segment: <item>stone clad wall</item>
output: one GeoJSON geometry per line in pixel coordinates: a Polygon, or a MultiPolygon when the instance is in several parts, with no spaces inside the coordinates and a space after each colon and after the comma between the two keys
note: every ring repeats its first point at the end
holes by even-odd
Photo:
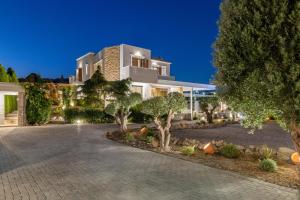
{"type": "Polygon", "coordinates": [[[25,92],[19,92],[18,95],[18,100],[19,98],[18,103],[18,124],[19,126],[23,126],[26,125],[26,121],[25,106],[25,92]]]}
{"type": "Polygon", "coordinates": [[[120,47],[118,46],[112,46],[114,47],[105,48],[103,51],[103,73],[106,80],[111,81],[120,80],[120,47]]]}

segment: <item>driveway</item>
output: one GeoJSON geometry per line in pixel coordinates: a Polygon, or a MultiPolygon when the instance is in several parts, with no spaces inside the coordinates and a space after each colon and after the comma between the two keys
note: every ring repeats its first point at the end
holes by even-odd
{"type": "Polygon", "coordinates": [[[62,125],[58,126],[29,127],[21,128],[0,128],[0,199],[52,199],[89,199],[112,200],[156,200],[221,199],[262,199],[266,200],[271,199],[297,199],[297,191],[293,189],[282,187],[222,170],[215,169],[198,164],[118,144],[105,138],[106,131],[115,129],[115,125],[103,125],[99,126],[85,125],[62,125]]]}
{"type": "Polygon", "coordinates": [[[173,130],[172,132],[173,136],[180,138],[184,138],[197,139],[203,142],[209,142],[213,140],[223,140],[228,143],[232,143],[242,145],[262,145],[267,144],[268,146],[276,149],[280,147],[288,147],[294,149],[290,134],[285,131],[274,122],[269,122],[262,127],[264,129],[256,130],[254,134],[249,134],[247,129],[242,127],[238,124],[234,124],[228,125],[224,127],[205,129],[191,129],[173,130]]]}

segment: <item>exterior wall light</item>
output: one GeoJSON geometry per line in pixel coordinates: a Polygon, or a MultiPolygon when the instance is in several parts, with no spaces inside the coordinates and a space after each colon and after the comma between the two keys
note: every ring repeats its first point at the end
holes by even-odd
{"type": "Polygon", "coordinates": [[[136,51],[134,55],[137,56],[141,57],[142,56],[140,52],[138,50],[137,53],[136,51]]]}
{"type": "Polygon", "coordinates": [[[291,155],[291,159],[294,164],[300,164],[300,158],[298,152],[296,152],[291,155]]]}

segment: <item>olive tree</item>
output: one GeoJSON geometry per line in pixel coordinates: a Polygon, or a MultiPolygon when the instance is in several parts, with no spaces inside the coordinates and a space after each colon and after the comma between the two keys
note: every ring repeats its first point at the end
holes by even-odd
{"type": "Polygon", "coordinates": [[[105,109],[105,112],[110,115],[114,117],[116,121],[120,126],[120,131],[124,134],[127,130],[128,116],[131,114],[130,109],[131,108],[142,102],[142,98],[140,94],[138,93],[128,93],[130,94],[118,95],[112,103],[108,104],[105,109]]]}
{"type": "Polygon", "coordinates": [[[245,118],[242,123],[245,127],[260,128],[267,117],[273,116],[281,126],[290,132],[297,151],[300,153],[300,2],[296,0],[249,0],[245,1],[235,0],[224,0],[221,6],[221,16],[219,22],[219,33],[214,46],[214,64],[217,68],[215,79],[219,94],[235,111],[244,113],[245,118]]]}
{"type": "Polygon", "coordinates": [[[154,120],[154,122],[156,126],[159,131],[160,149],[162,151],[169,151],[170,149],[169,145],[171,136],[170,130],[171,126],[171,122],[174,117],[174,114],[181,111],[188,106],[184,96],[180,93],[176,92],[172,92],[165,96],[154,97],[143,102],[142,105],[142,110],[140,110],[144,113],[152,116],[154,120]]]}
{"type": "Polygon", "coordinates": [[[213,114],[215,110],[219,105],[219,102],[217,97],[213,96],[209,96],[205,97],[200,97],[199,99],[199,103],[200,109],[204,112],[205,112],[208,124],[209,123],[213,123],[213,114]]]}

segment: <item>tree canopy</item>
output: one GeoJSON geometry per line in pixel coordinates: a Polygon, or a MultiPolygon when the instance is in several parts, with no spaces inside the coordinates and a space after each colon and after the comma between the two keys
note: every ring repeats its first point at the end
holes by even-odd
{"type": "Polygon", "coordinates": [[[160,150],[163,151],[169,151],[170,149],[169,144],[171,136],[170,130],[171,126],[171,122],[174,117],[175,113],[177,113],[183,110],[187,105],[187,103],[184,96],[180,93],[176,92],[171,92],[166,96],[162,96],[154,97],[143,102],[142,105],[142,112],[151,116],[153,116],[154,120],[154,122],[159,131],[160,146],[160,150]]]}
{"type": "Polygon", "coordinates": [[[90,107],[103,108],[104,106],[104,99],[106,95],[107,91],[106,93],[107,82],[102,74],[99,69],[92,75],[91,79],[89,79],[86,81],[85,81],[81,91],[84,95],[84,100],[86,105],[90,107]]]}
{"type": "Polygon", "coordinates": [[[219,106],[219,101],[217,97],[215,96],[208,96],[206,97],[200,97],[199,99],[199,103],[200,109],[204,112],[205,112],[207,118],[207,122],[209,123],[213,123],[213,113],[215,109],[219,106]]]}
{"type": "Polygon", "coordinates": [[[270,116],[274,116],[281,126],[291,131],[293,126],[299,125],[300,119],[300,2],[296,0],[251,0],[247,1],[233,0],[224,0],[221,6],[221,16],[219,22],[219,34],[214,46],[214,64],[217,68],[217,73],[215,77],[215,82],[219,89],[219,95],[236,111],[244,112],[245,118],[243,124],[247,127],[260,127],[266,118],[270,116]]]}
{"type": "Polygon", "coordinates": [[[138,104],[142,101],[142,98],[140,94],[138,93],[131,93],[120,96],[122,95],[117,96],[115,100],[111,103],[106,106],[105,111],[108,114],[114,117],[119,125],[122,132],[126,132],[127,128],[127,124],[128,116],[131,114],[130,109],[138,104]]]}
{"type": "Polygon", "coordinates": [[[187,106],[186,100],[185,99],[183,95],[177,92],[171,92],[173,93],[169,93],[166,97],[162,96],[154,97],[150,99],[143,102],[142,111],[144,113],[153,116],[154,118],[158,118],[163,116],[169,113],[170,112],[174,113],[179,112],[187,106]]]}

